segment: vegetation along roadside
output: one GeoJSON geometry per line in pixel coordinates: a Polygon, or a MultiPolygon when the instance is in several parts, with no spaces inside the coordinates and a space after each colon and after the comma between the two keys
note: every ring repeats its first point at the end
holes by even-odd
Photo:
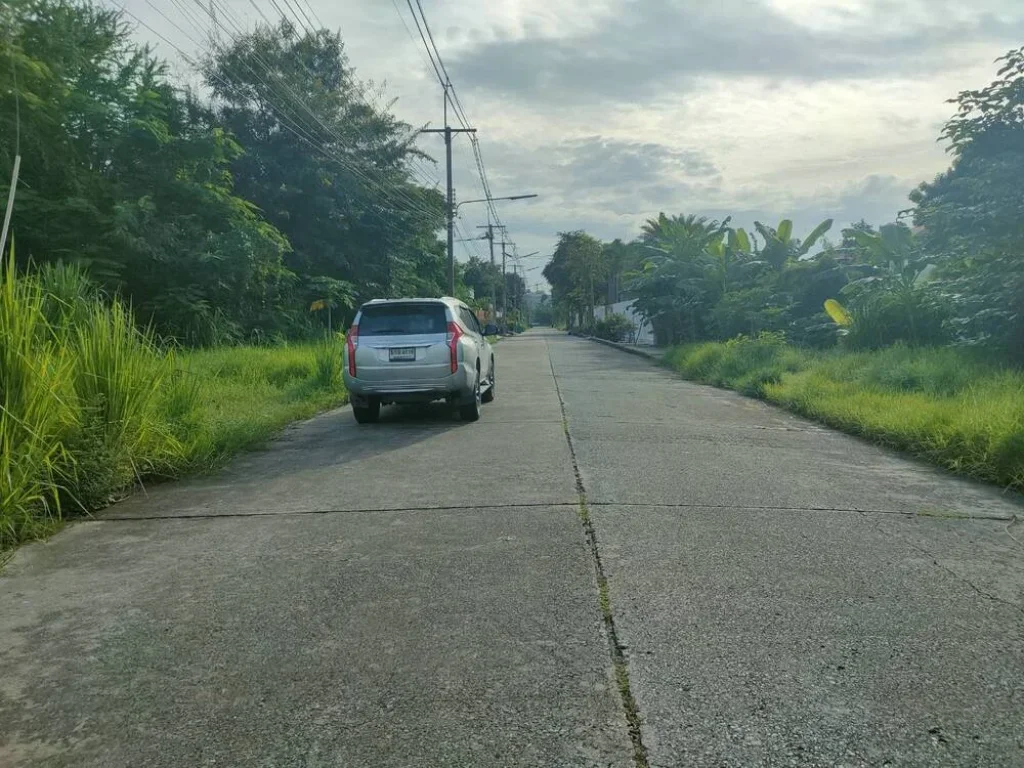
{"type": "Polygon", "coordinates": [[[687,378],[756,396],[828,425],[890,447],[904,450],[955,472],[1024,492],[1024,371],[1003,365],[971,348],[916,348],[900,345],[872,351],[814,350],[788,345],[780,334],[764,333],[755,338],[742,337],[725,342],[686,344],[670,349],[664,362],[687,378]]]}
{"type": "Polygon", "coordinates": [[[104,299],[78,267],[51,264],[34,273],[20,273],[8,262],[0,290],[0,550],[54,532],[69,515],[87,513],[109,503],[140,480],[166,478],[213,468],[234,452],[261,442],[288,423],[345,401],[340,372],[340,345],[335,340],[266,347],[243,346],[185,351],[161,343],[151,332],[138,329],[126,304],[104,299]]]}

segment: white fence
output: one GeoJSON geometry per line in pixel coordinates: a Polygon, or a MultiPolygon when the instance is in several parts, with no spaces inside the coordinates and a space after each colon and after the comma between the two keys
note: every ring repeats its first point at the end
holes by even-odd
{"type": "Polygon", "coordinates": [[[623,314],[633,323],[635,330],[634,336],[627,341],[643,345],[654,345],[654,334],[650,323],[645,321],[639,313],[634,310],[632,300],[618,302],[609,306],[599,305],[595,308],[595,319],[599,320],[610,314],[623,314]]]}

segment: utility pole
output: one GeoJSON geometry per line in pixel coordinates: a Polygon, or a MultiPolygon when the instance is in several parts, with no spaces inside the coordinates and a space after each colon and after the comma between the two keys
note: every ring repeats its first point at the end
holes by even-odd
{"type": "MultiPolygon", "coordinates": [[[[478,228],[488,230],[484,237],[489,241],[490,263],[492,267],[496,266],[494,246],[494,230],[496,226],[490,222],[486,225],[478,225],[478,228]]],[[[491,306],[496,317],[492,318],[496,321],[497,308],[496,297],[496,287],[492,283],[491,306]]],[[[503,225],[498,225],[498,229],[503,229],[503,225]]],[[[504,255],[503,257],[503,271],[504,269],[504,255]]],[[[504,274],[502,274],[502,281],[504,281],[504,274]]],[[[503,285],[503,293],[504,291],[504,283],[503,285]]]]}
{"type": "Polygon", "coordinates": [[[507,296],[506,261],[507,256],[505,248],[506,243],[503,239],[501,242],[502,266],[501,270],[502,278],[502,317],[507,329],[508,322],[507,315],[507,296]]]}
{"type": "Polygon", "coordinates": [[[454,224],[455,210],[452,170],[452,135],[458,133],[477,133],[475,128],[452,129],[448,124],[447,113],[449,84],[445,86],[444,99],[444,128],[436,129],[421,129],[420,133],[443,133],[446,149],[447,181],[447,199],[446,212],[447,234],[447,249],[449,273],[449,294],[454,296],[455,292],[454,224]]]}
{"type": "MultiPolygon", "coordinates": [[[[495,266],[494,240],[493,225],[489,222],[487,226],[487,238],[489,242],[490,262],[493,269],[495,266]]],[[[497,286],[492,281],[491,304],[491,311],[494,316],[492,320],[496,326],[496,306],[496,292],[497,286]]]]}

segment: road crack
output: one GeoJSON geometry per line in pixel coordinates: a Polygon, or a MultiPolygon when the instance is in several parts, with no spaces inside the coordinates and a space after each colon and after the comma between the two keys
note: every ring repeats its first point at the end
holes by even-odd
{"type": "Polygon", "coordinates": [[[886,509],[847,507],[768,505],[746,504],[695,503],[681,502],[614,501],[595,502],[591,501],[590,507],[638,507],[643,508],[739,510],[792,512],[826,512],[868,515],[886,515],[913,518],[929,518],[939,520],[962,520],[1007,522],[1012,523],[1017,517],[1009,515],[973,514],[950,512],[939,515],[916,511],[905,511],[886,509]]]}
{"type": "Polygon", "coordinates": [[[611,604],[608,583],[602,561],[596,533],[589,511],[585,488],[576,455],[564,402],[551,357],[549,343],[545,341],[551,371],[562,415],[562,424],[570,454],[579,501],[578,510],[585,537],[593,560],[598,588],[599,604],[605,627],[616,683],[620,696],[634,755],[634,762],[637,768],[650,768],[646,748],[642,740],[641,719],[638,706],[631,690],[628,665],[624,647],[619,640],[611,604]]]}
{"type": "MultiPolygon", "coordinates": [[[[942,563],[930,549],[904,538],[906,545],[925,556],[931,564],[945,573],[956,581],[969,587],[979,596],[1012,609],[1024,615],[1024,607],[1012,601],[981,588],[970,579],[949,566],[942,563]]],[[[874,528],[881,533],[886,533],[878,524],[862,513],[863,517],[871,522],[874,528]]]]}
{"type": "Polygon", "coordinates": [[[214,512],[176,513],[141,515],[109,516],[103,515],[85,518],[92,522],[116,523],[161,520],[190,520],[244,518],[270,518],[274,517],[326,515],[350,513],[377,513],[396,512],[401,513],[420,512],[455,511],[573,507],[577,505],[573,500],[562,502],[529,502],[493,504],[458,505],[424,505],[400,507],[289,510],[273,510],[269,511],[249,510],[233,512],[214,512]]]}

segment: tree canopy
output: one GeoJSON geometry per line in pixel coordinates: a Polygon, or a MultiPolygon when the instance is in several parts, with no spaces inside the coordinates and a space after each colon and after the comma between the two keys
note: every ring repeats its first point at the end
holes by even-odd
{"type": "Polygon", "coordinates": [[[242,338],[301,335],[315,323],[308,311],[311,300],[324,299],[343,311],[365,297],[441,293],[445,282],[445,250],[435,234],[443,219],[443,199],[436,190],[416,184],[412,163],[423,159],[413,146],[414,131],[388,112],[367,105],[338,35],[324,30],[301,34],[292,25],[265,26],[215,45],[202,65],[209,96],[202,97],[174,83],[163,62],[135,41],[122,14],[86,0],[17,0],[8,7],[12,35],[0,41],[0,56],[14,67],[0,67],[0,174],[5,198],[16,149],[23,157],[13,223],[19,261],[78,263],[108,293],[129,298],[140,321],[154,326],[163,335],[199,345],[242,338]]]}
{"type": "Polygon", "coordinates": [[[632,299],[633,308],[652,322],[658,342],[667,343],[733,338],[740,334],[783,333],[793,342],[824,347],[839,342],[870,349],[895,343],[979,345],[1010,359],[1024,361],[1024,118],[1024,51],[1021,47],[1000,58],[997,79],[984,89],[961,92],[953,101],[958,109],[940,134],[954,156],[950,169],[911,192],[914,228],[895,221],[877,228],[862,220],[843,230],[839,246],[823,239],[835,223],[828,218],[801,237],[788,218],[773,226],[756,221],[751,232],[697,215],[659,215],[646,221],[634,241],[599,244],[583,232],[562,233],[545,275],[552,286],[554,309],[571,326],[592,329],[594,303],[621,297],[632,299]],[[577,256],[585,242],[592,259],[577,256]]]}

